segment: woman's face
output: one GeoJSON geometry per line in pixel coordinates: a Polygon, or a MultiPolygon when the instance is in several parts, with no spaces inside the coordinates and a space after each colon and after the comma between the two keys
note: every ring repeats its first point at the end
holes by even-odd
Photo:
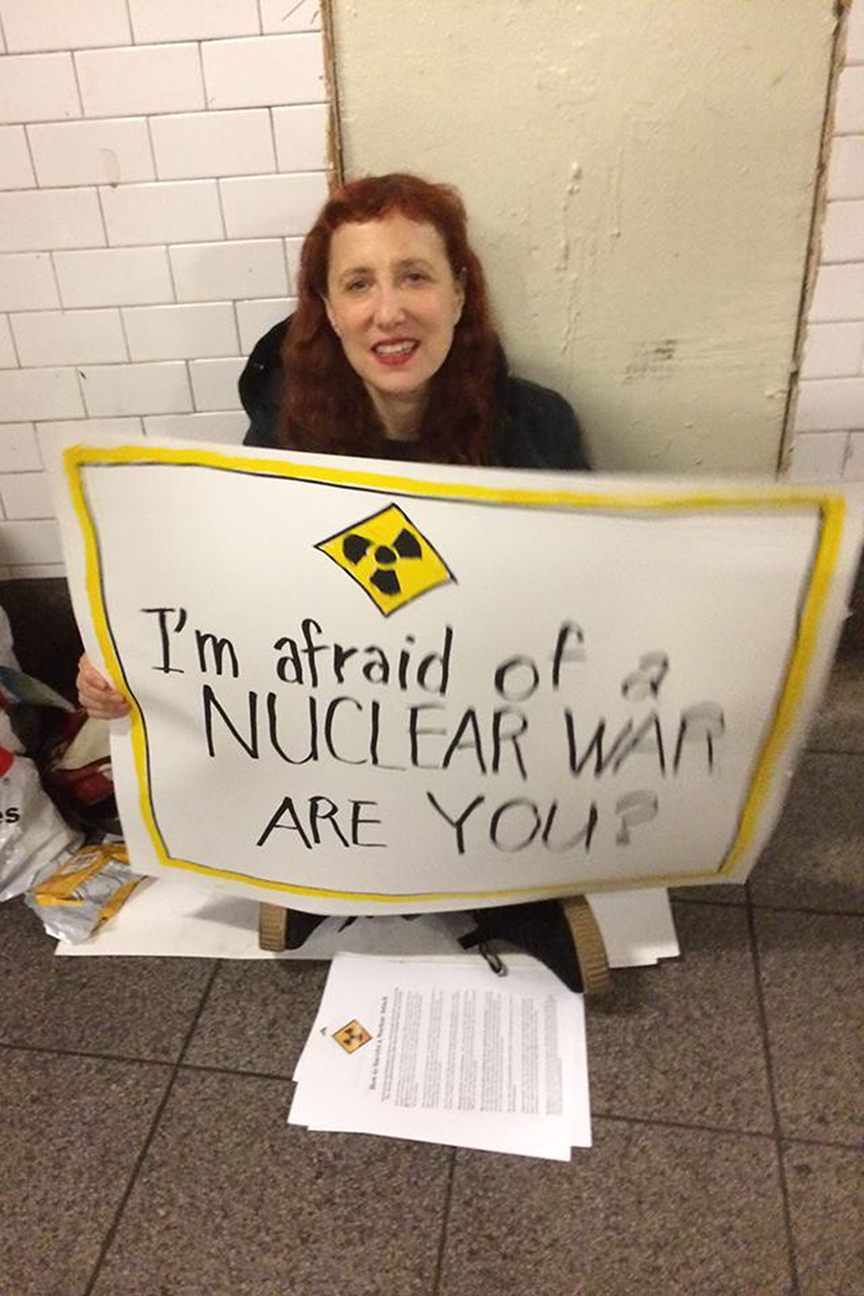
{"type": "Polygon", "coordinates": [[[329,321],[341,341],[347,359],[365,385],[377,408],[385,407],[389,399],[422,398],[430,380],[446,359],[463,306],[464,292],[460,281],[453,275],[442,238],[434,225],[412,221],[396,212],[384,218],[362,223],[345,223],[336,230],[331,238],[326,303],[329,321]]]}

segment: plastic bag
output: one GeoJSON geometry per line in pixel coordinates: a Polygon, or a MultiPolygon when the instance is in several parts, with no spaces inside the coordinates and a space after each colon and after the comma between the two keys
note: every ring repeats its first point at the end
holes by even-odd
{"type": "Polygon", "coordinates": [[[43,788],[36,768],[32,761],[0,745],[0,902],[24,893],[45,873],[67,859],[81,844],[83,837],[66,823],[43,788]]]}
{"type": "Polygon", "coordinates": [[[48,934],[58,939],[77,944],[87,940],[100,924],[115,914],[143,878],[130,872],[127,851],[122,842],[84,846],[57,869],[39,880],[26,894],[25,903],[38,914],[48,934]]]}

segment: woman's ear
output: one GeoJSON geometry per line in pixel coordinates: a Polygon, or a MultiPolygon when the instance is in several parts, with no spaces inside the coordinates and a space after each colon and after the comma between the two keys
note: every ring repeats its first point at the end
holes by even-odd
{"type": "Polygon", "coordinates": [[[455,289],[457,302],[454,326],[458,323],[461,318],[465,302],[466,293],[467,271],[464,266],[460,271],[455,280],[455,289]]]}
{"type": "Polygon", "coordinates": [[[337,337],[341,336],[338,328],[335,322],[334,314],[329,301],[326,296],[322,295],[321,299],[324,305],[328,320],[333,330],[337,337]]]}

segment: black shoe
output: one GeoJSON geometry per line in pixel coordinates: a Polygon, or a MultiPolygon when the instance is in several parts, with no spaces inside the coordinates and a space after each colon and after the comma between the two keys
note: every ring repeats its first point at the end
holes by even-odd
{"type": "Polygon", "coordinates": [[[521,948],[543,963],[572,991],[579,993],[583,992],[583,983],[572,934],[561,904],[553,899],[529,903],[482,909],[472,912],[471,916],[477,924],[477,930],[460,939],[462,946],[467,949],[483,946],[493,941],[502,940],[521,948]]]}

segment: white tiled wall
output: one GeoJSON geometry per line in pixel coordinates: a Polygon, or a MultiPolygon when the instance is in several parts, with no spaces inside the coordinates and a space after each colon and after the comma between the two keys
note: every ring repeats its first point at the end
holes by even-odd
{"type": "MultiPolygon", "coordinates": [[[[0,2],[0,164],[0,577],[62,574],[61,552],[44,470],[49,431],[58,426],[238,442],[247,427],[236,393],[237,376],[256,338],[289,311],[299,244],[326,194],[326,102],[319,4],[312,0],[17,0],[0,2]]],[[[838,228],[838,244],[859,234],[838,228]]]]}
{"type": "Polygon", "coordinates": [[[827,205],[821,233],[821,256],[809,312],[799,382],[789,476],[798,480],[864,479],[864,0],[853,0],[847,22],[845,62],[839,78],[826,190],[827,205]]]}

